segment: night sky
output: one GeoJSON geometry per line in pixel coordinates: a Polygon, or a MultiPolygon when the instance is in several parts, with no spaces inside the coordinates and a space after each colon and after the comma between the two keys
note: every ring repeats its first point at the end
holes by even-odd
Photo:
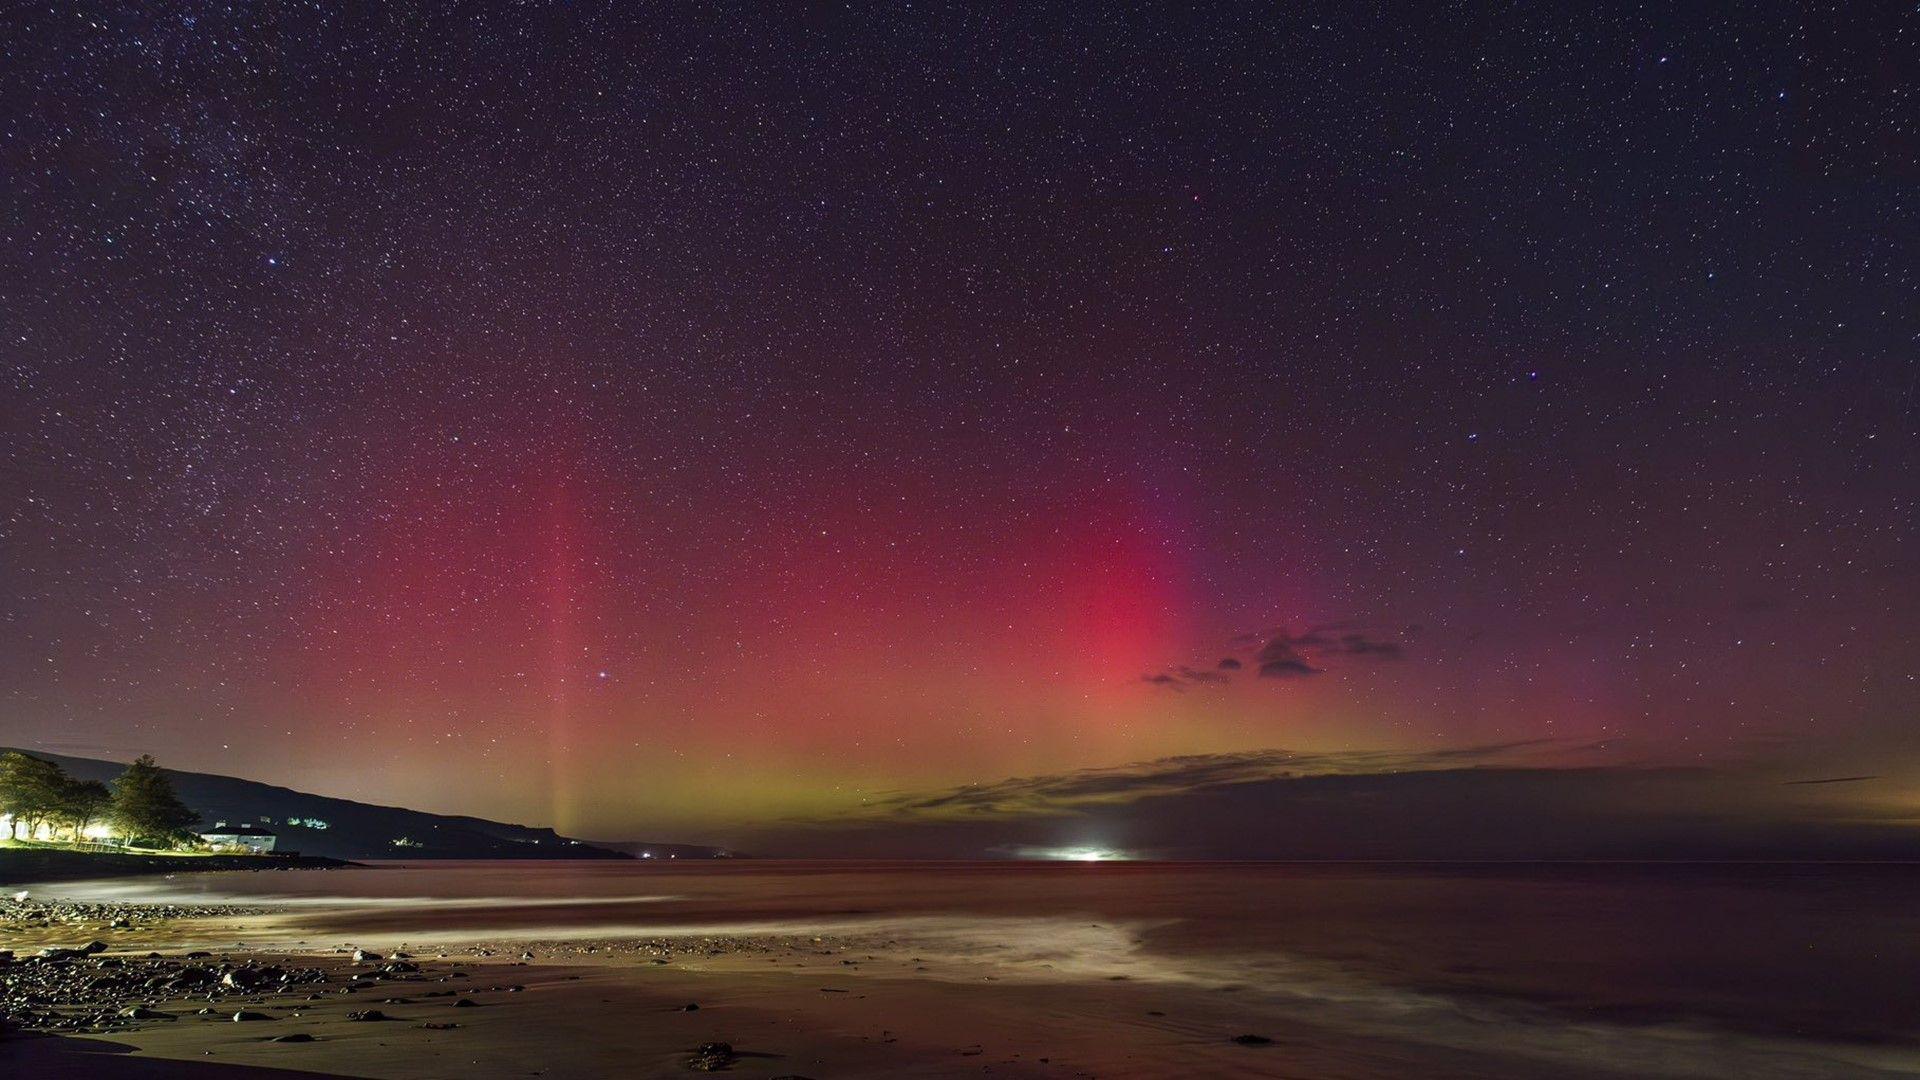
{"type": "Polygon", "coordinates": [[[1451,4],[1173,5],[1155,15],[1107,5],[374,5],[16,5],[0,18],[0,449],[0,742],[242,775],[350,797],[551,824],[577,834],[698,839],[756,819],[828,817],[926,791],[1149,761],[1275,750],[1433,755],[1523,742],[1535,764],[1705,767],[1770,799],[1785,780],[1873,774],[1823,795],[1850,814],[1920,821],[1920,91],[1920,19],[1910,6],[1451,4]]]}

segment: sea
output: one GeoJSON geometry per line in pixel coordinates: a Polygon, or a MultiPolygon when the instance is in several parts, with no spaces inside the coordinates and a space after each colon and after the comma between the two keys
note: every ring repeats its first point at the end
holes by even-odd
{"type": "Polygon", "coordinates": [[[1587,863],[1577,864],[1014,862],[806,862],[747,860],[384,863],[324,872],[211,873],[46,886],[38,891],[69,898],[272,905],[286,913],[277,932],[306,943],[379,939],[421,945],[489,939],[551,942],[710,935],[835,935],[882,943],[943,970],[1019,983],[1146,982],[1199,991],[1230,991],[1282,1021],[1309,1024],[1331,1038],[1380,1039],[1535,1062],[1543,1076],[1602,1065],[1623,1075],[1772,1077],[1920,1075],[1920,865],[1587,863]]]}

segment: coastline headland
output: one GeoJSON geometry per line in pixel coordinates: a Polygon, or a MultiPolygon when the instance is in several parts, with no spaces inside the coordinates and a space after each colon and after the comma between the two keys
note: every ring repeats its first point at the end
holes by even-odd
{"type": "Polygon", "coordinates": [[[141,875],[225,871],[259,871],[336,868],[357,865],[346,860],[306,855],[183,854],[179,855],[73,851],[54,848],[0,848],[0,889],[36,883],[141,875]]]}

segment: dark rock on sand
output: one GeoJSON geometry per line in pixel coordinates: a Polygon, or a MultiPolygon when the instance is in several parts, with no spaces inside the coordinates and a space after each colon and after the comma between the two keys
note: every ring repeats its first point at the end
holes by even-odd
{"type": "Polygon", "coordinates": [[[686,1063],[686,1067],[691,1070],[709,1072],[727,1069],[738,1060],[738,1055],[729,1043],[721,1042],[711,1042],[700,1045],[686,1063]]]}
{"type": "Polygon", "coordinates": [[[348,1012],[345,1016],[345,1020],[357,1022],[373,1022],[390,1020],[388,1016],[379,1010],[358,1010],[348,1012]]]}
{"type": "Polygon", "coordinates": [[[1268,1045],[1273,1042],[1272,1038],[1255,1034],[1242,1034],[1232,1038],[1232,1042],[1245,1046],[1259,1046],[1268,1045]]]}
{"type": "Polygon", "coordinates": [[[272,1037],[269,1041],[279,1043],[310,1043],[315,1041],[314,1035],[303,1032],[295,1032],[272,1037]]]}

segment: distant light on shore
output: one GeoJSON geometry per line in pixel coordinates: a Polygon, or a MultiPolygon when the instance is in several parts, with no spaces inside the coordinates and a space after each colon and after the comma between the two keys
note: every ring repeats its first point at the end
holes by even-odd
{"type": "Polygon", "coordinates": [[[1113,849],[1090,847],[1072,847],[1068,848],[1032,849],[1022,855],[1026,858],[1059,861],[1092,862],[1127,861],[1133,857],[1127,852],[1113,849]]]}

